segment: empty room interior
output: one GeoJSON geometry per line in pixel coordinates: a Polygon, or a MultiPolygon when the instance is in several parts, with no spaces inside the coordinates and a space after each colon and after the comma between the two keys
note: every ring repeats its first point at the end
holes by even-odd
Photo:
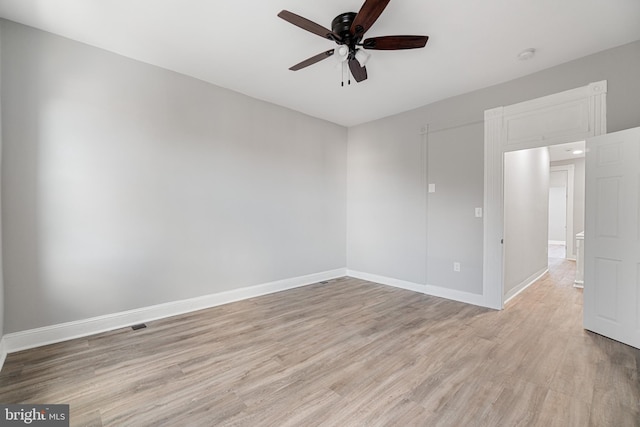
{"type": "Polygon", "coordinates": [[[599,2],[536,0],[475,2],[362,0],[309,2],[270,0],[255,2],[124,0],[0,0],[0,407],[0,425],[45,413],[75,426],[640,426],[640,47],[640,2],[633,0],[599,2]]]}

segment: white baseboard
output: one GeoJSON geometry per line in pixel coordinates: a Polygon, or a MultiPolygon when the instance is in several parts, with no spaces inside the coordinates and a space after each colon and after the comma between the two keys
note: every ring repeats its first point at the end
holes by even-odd
{"type": "Polygon", "coordinates": [[[137,324],[217,306],[237,301],[309,285],[318,282],[346,276],[346,268],[333,270],[232,290],[204,296],[161,304],[92,318],[7,334],[3,338],[0,348],[5,354],[91,335],[137,324]]]}
{"type": "Polygon", "coordinates": [[[566,241],[549,240],[548,243],[550,245],[566,245],[566,241]]]}
{"type": "Polygon", "coordinates": [[[517,286],[510,291],[505,295],[505,304],[514,298],[538,280],[545,274],[548,272],[548,267],[546,267],[533,274],[526,279],[517,286]]]}
{"type": "Polygon", "coordinates": [[[486,303],[484,295],[467,292],[431,285],[426,285],[426,294],[469,304],[484,307],[493,308],[486,303]]]}
{"type": "Polygon", "coordinates": [[[421,293],[425,293],[425,285],[406,281],[362,272],[351,270],[347,270],[347,276],[376,283],[421,293]]]}
{"type": "Polygon", "coordinates": [[[4,337],[3,337],[1,338],[0,339],[0,371],[1,371],[5,361],[8,353],[6,347],[6,343],[4,337]]]}
{"type": "Polygon", "coordinates": [[[466,292],[437,286],[420,284],[382,276],[351,270],[347,270],[347,276],[377,283],[403,289],[421,293],[428,295],[452,300],[465,303],[484,307],[488,307],[486,303],[483,295],[466,292]]]}

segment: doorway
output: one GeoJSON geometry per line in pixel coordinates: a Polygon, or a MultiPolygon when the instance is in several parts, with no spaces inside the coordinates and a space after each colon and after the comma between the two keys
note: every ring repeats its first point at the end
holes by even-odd
{"type": "Polygon", "coordinates": [[[509,106],[485,110],[485,119],[484,204],[485,208],[483,260],[483,298],[487,307],[502,309],[505,301],[504,286],[504,206],[503,191],[504,153],[523,149],[544,147],[581,140],[606,133],[606,103],[607,81],[600,81],[578,88],[509,106]]]}
{"type": "Polygon", "coordinates": [[[585,154],[586,150],[585,141],[578,141],[573,143],[553,145],[548,147],[550,156],[549,215],[549,255],[553,258],[564,258],[575,261],[577,256],[576,241],[576,235],[584,230],[585,154]],[[564,252],[563,256],[560,252],[564,252]]]}
{"type": "Polygon", "coordinates": [[[503,191],[504,209],[504,267],[503,286],[505,303],[535,282],[548,271],[549,266],[565,260],[570,264],[575,258],[575,235],[583,230],[584,218],[584,141],[573,143],[513,151],[504,153],[504,187],[503,191]]]}
{"type": "Polygon", "coordinates": [[[568,172],[565,170],[556,170],[550,169],[549,183],[548,236],[548,258],[566,258],[567,250],[568,234],[567,220],[568,214],[567,210],[568,194],[568,172]]]}

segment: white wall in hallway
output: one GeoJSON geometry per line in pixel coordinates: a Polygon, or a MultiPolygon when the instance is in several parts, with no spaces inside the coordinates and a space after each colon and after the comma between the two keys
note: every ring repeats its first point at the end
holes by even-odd
{"type": "Polygon", "coordinates": [[[504,153],[504,295],[509,296],[516,292],[547,267],[548,261],[547,257],[548,241],[547,237],[549,204],[549,150],[545,147],[504,153]]]}

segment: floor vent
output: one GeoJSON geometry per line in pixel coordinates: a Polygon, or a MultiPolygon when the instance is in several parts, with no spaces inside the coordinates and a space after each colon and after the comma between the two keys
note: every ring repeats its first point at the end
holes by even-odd
{"type": "Polygon", "coordinates": [[[143,323],[141,324],[134,325],[130,328],[135,331],[141,329],[143,329],[147,327],[146,324],[143,323]]]}

